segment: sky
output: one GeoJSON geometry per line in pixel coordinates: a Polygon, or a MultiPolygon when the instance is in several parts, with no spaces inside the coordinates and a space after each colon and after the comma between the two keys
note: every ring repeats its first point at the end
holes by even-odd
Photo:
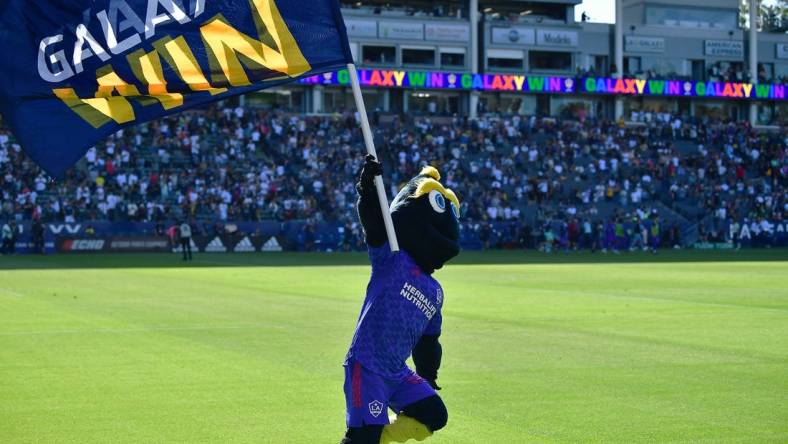
{"type": "MultiPolygon", "coordinates": [[[[576,20],[580,21],[581,16],[584,11],[590,16],[592,22],[613,23],[615,18],[615,0],[584,0],[583,3],[575,8],[576,14],[576,20]]],[[[763,3],[767,5],[771,5],[777,3],[777,0],[764,0],[763,3]]],[[[702,0],[694,0],[698,5],[702,5],[702,0]]],[[[691,4],[693,0],[688,0],[688,3],[691,4]]]]}

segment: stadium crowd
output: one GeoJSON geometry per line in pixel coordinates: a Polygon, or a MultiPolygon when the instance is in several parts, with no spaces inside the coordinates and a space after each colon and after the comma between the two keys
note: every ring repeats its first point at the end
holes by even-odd
{"type": "MultiPolygon", "coordinates": [[[[730,241],[732,223],[773,223],[782,221],[788,209],[788,162],[785,132],[756,132],[745,123],[703,121],[675,115],[643,112],[631,115],[632,123],[587,119],[581,121],[531,117],[466,119],[460,118],[376,121],[376,140],[387,170],[391,196],[427,162],[436,165],[461,198],[463,224],[488,246],[497,222],[510,222],[508,232],[498,235],[523,246],[572,249],[576,248],[621,249],[680,245],[682,227],[699,224],[701,234],[730,241]]],[[[355,228],[355,180],[364,151],[356,114],[349,113],[328,117],[311,117],[243,107],[213,107],[201,112],[189,112],[121,131],[88,152],[84,159],[61,180],[52,181],[23,154],[8,131],[0,128],[0,220],[57,222],[94,221],[133,221],[170,222],[188,220],[208,224],[236,221],[285,220],[336,221],[355,228]]]]}

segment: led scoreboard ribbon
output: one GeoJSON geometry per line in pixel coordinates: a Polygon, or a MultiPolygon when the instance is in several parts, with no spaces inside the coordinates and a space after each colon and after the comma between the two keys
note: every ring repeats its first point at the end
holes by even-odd
{"type": "MultiPolygon", "coordinates": [[[[448,90],[475,90],[479,91],[572,94],[605,94],[650,97],[689,97],[739,99],[785,100],[785,84],[760,84],[729,82],[704,82],[673,80],[620,79],[604,77],[584,77],[536,76],[497,74],[481,74],[403,70],[363,69],[359,71],[361,85],[368,87],[387,87],[448,90]]],[[[348,86],[350,82],[347,71],[343,70],[305,78],[299,82],[303,84],[348,86]]]]}

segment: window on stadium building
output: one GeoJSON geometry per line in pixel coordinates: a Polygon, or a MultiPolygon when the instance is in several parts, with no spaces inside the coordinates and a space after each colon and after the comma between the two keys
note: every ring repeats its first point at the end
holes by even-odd
{"type": "Polygon", "coordinates": [[[549,51],[535,51],[531,50],[528,56],[530,71],[571,71],[573,66],[572,61],[572,53],[567,52],[549,51]]]}
{"type": "Polygon", "coordinates": [[[428,91],[410,91],[408,94],[408,108],[406,112],[419,115],[437,115],[450,116],[461,112],[461,97],[459,93],[451,93],[428,91]]]}
{"type": "Polygon", "coordinates": [[[487,52],[487,68],[494,70],[506,70],[510,71],[515,70],[522,70],[524,67],[524,61],[523,52],[519,50],[495,49],[489,49],[487,52]]]}
{"type": "Polygon", "coordinates": [[[740,113],[740,103],[733,101],[694,101],[692,105],[693,116],[702,118],[707,117],[716,120],[738,120],[740,113]]]}
{"type": "Polygon", "coordinates": [[[705,80],[706,76],[705,61],[703,60],[691,60],[691,75],[693,80],[705,80]]]}
{"type": "Polygon", "coordinates": [[[480,98],[480,112],[485,114],[508,115],[524,115],[529,116],[537,114],[537,97],[533,95],[498,93],[483,93],[480,98]]]}
{"type": "Polygon", "coordinates": [[[550,97],[550,115],[564,119],[574,119],[583,120],[589,117],[594,117],[602,112],[604,105],[602,100],[592,99],[585,99],[577,97],[556,97],[550,97]]]}
{"type": "Polygon", "coordinates": [[[523,70],[523,59],[495,58],[490,57],[488,60],[488,68],[492,69],[505,70],[523,70]]]}
{"type": "Polygon", "coordinates": [[[775,122],[775,104],[772,102],[768,102],[766,103],[759,103],[757,106],[757,120],[758,124],[765,125],[770,125],[779,122],[775,122]]]}
{"type": "Polygon", "coordinates": [[[436,61],[435,49],[431,48],[402,48],[402,64],[407,65],[434,66],[436,61]]]}
{"type": "Polygon", "coordinates": [[[745,80],[745,71],[743,62],[718,61],[709,64],[707,68],[708,74],[707,80],[719,82],[741,82],[745,80]]]}
{"type": "Polygon", "coordinates": [[[775,118],[773,124],[777,124],[784,125],[788,124],[788,105],[783,104],[779,103],[775,105],[775,118]]]}
{"type": "Polygon", "coordinates": [[[294,112],[306,112],[305,89],[296,87],[281,87],[273,89],[251,93],[246,96],[247,106],[269,109],[283,110],[294,112]]]}
{"type": "Polygon", "coordinates": [[[326,89],[323,98],[323,112],[341,112],[351,108],[354,104],[352,94],[344,89],[346,88],[340,88],[336,89],[326,89]]]}
{"type": "MultiPolygon", "coordinates": [[[[327,88],[323,94],[323,112],[330,113],[338,113],[353,109],[355,109],[355,100],[351,88],[327,88]]],[[[385,111],[385,91],[378,89],[371,89],[363,88],[362,95],[366,108],[370,113],[374,111],[385,111]]]]}
{"type": "Polygon", "coordinates": [[[593,58],[593,65],[594,73],[599,76],[609,76],[609,59],[607,55],[594,55],[593,58]]]}
{"type": "Polygon", "coordinates": [[[788,82],[788,63],[777,63],[775,66],[775,79],[777,83],[784,83],[788,82]]]}
{"type": "Polygon", "coordinates": [[[774,79],[774,63],[758,63],[758,81],[763,83],[768,82],[772,82],[774,79]]]}
{"type": "Polygon", "coordinates": [[[666,57],[642,56],[644,57],[640,57],[640,64],[641,72],[645,74],[649,77],[661,77],[678,78],[687,75],[684,71],[685,59],[681,59],[666,57]]]}
{"type": "Polygon", "coordinates": [[[682,6],[652,5],[646,5],[646,24],[692,28],[736,29],[738,26],[738,13],[737,9],[713,9],[700,7],[682,6]]]}
{"type": "Polygon", "coordinates": [[[655,120],[658,113],[669,113],[674,114],[679,111],[679,102],[675,100],[646,98],[642,97],[629,97],[624,100],[624,116],[632,121],[644,121],[649,122],[655,120]]]}
{"type": "Polygon", "coordinates": [[[624,57],[624,76],[634,76],[641,73],[641,61],[640,57],[624,57]]]}
{"type": "Polygon", "coordinates": [[[466,67],[466,52],[464,48],[440,48],[440,64],[441,68],[448,68],[461,69],[466,67]]]}
{"type": "Polygon", "coordinates": [[[364,64],[377,65],[392,65],[396,64],[396,48],[393,46],[365,45],[362,48],[362,58],[364,64]]]}

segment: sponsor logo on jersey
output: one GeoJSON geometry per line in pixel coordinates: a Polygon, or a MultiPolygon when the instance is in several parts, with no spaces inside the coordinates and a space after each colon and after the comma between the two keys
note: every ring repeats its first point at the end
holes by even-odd
{"type": "Polygon", "coordinates": [[[428,320],[431,320],[438,310],[435,306],[424,293],[414,286],[406,282],[399,294],[412,303],[426,316],[428,320]]]}

